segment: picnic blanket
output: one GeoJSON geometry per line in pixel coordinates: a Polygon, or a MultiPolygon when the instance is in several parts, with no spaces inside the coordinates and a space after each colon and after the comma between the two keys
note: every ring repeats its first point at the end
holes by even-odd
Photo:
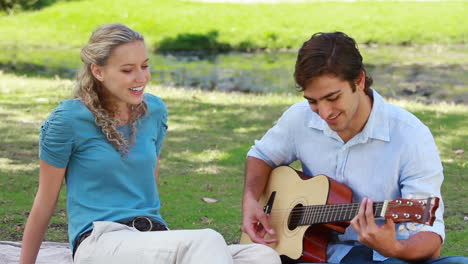
{"type": "MultiPolygon", "coordinates": [[[[70,248],[68,243],[48,242],[43,242],[40,249],[37,259],[36,264],[72,264],[72,260],[70,248]]],[[[21,242],[0,241],[0,264],[15,264],[19,263],[19,259],[21,248],[21,242]]]]}

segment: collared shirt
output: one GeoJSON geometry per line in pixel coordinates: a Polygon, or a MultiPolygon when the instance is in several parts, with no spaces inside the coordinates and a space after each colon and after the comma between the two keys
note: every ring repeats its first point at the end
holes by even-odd
{"type": "MultiPolygon", "coordinates": [[[[392,200],[401,197],[405,198],[427,196],[441,197],[440,189],[443,179],[443,170],[438,151],[429,129],[418,119],[406,110],[387,103],[377,92],[373,91],[373,106],[368,120],[362,131],[345,143],[335,131],[331,130],[323,119],[311,110],[307,101],[296,103],[287,110],[277,122],[261,139],[256,141],[247,155],[261,159],[274,168],[300,160],[304,173],[310,176],[324,174],[350,187],[353,191],[353,202],[360,202],[365,196],[375,201],[392,200]]],[[[330,242],[327,252],[329,262],[338,263],[357,242],[357,234],[350,225],[344,234],[337,234],[330,242]]],[[[443,217],[444,206],[441,199],[436,214],[436,220],[432,226],[425,226],[418,224],[396,224],[397,239],[404,239],[421,230],[436,232],[443,240],[445,236],[443,217]]],[[[374,260],[378,261],[387,259],[374,250],[374,260]]],[[[377,219],[378,224],[382,224],[385,220],[377,219]]]]}

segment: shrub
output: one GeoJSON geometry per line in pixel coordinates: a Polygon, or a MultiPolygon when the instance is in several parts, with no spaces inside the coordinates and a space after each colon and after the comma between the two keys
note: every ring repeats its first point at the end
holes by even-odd
{"type": "Polygon", "coordinates": [[[0,10],[7,12],[8,14],[12,14],[17,11],[20,10],[33,10],[42,8],[46,6],[48,6],[56,2],[58,0],[0,0],[0,10]]]}

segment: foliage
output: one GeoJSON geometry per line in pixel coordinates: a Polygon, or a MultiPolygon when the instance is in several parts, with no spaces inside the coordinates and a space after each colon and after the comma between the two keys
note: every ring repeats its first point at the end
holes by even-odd
{"type": "Polygon", "coordinates": [[[173,38],[169,38],[162,40],[156,48],[157,50],[166,51],[200,51],[219,52],[223,52],[231,50],[231,46],[227,43],[220,43],[217,39],[220,34],[216,31],[211,31],[206,34],[201,34],[187,33],[181,34],[173,38]]]}
{"type": "MultiPolygon", "coordinates": [[[[57,1],[58,0],[0,0],[0,11],[6,11],[7,13],[11,15],[17,11],[22,10],[33,10],[42,8],[46,6],[52,5],[53,3],[57,1]]],[[[67,1],[65,0],[60,0],[63,1],[67,1]]]]}
{"type": "Polygon", "coordinates": [[[467,43],[468,22],[464,11],[468,5],[467,1],[336,1],[317,1],[301,3],[257,4],[206,3],[177,0],[137,1],[111,0],[84,0],[58,3],[36,12],[25,12],[10,16],[0,17],[0,36],[9,36],[0,40],[0,45],[18,45],[22,48],[35,47],[51,47],[56,48],[79,47],[86,43],[91,31],[98,26],[107,23],[120,22],[128,25],[144,34],[150,47],[164,47],[164,50],[175,49],[232,50],[255,50],[296,49],[316,31],[343,31],[354,37],[359,43],[388,44],[467,43]]]}
{"type": "MultiPolygon", "coordinates": [[[[260,95],[198,91],[152,86],[148,91],[163,98],[167,105],[169,113],[169,129],[162,153],[159,187],[162,201],[162,214],[173,229],[188,228],[212,228],[221,232],[229,243],[238,242],[241,219],[241,198],[243,182],[243,170],[245,155],[254,139],[261,137],[286,107],[302,99],[298,94],[260,95]],[[215,198],[219,202],[209,203],[201,201],[203,197],[215,198]]],[[[38,175],[38,134],[41,123],[55,106],[71,93],[72,82],[68,80],[22,77],[9,74],[0,74],[0,178],[0,240],[20,240],[25,222],[37,189],[38,175]]],[[[447,236],[442,255],[465,255],[468,241],[468,232],[464,216],[467,211],[468,198],[466,170],[467,166],[466,154],[459,150],[467,150],[468,134],[468,106],[442,103],[425,105],[409,101],[393,101],[414,113],[431,128],[440,151],[445,170],[445,180],[442,191],[446,208],[445,215],[447,236]]],[[[65,189],[60,196],[58,205],[46,236],[46,240],[67,241],[65,205],[65,189]]]]}

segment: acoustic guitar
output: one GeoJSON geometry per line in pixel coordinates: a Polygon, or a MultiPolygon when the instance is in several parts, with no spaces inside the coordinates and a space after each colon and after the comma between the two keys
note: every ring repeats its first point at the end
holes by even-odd
{"type": "MultiPolygon", "coordinates": [[[[270,215],[269,220],[276,233],[278,242],[270,245],[281,257],[283,261],[316,262],[327,262],[326,251],[329,238],[333,231],[343,233],[359,210],[360,203],[352,203],[352,192],[349,187],[324,175],[318,175],[311,178],[299,171],[287,166],[280,166],[271,172],[267,185],[259,201],[264,207],[265,213],[270,215]]],[[[435,212],[439,204],[439,197],[429,197],[424,199],[407,199],[399,198],[391,201],[373,202],[374,217],[391,218],[395,223],[404,222],[411,222],[432,225],[435,220],[435,212]]],[[[240,244],[247,244],[252,242],[247,234],[242,233],[240,244]]]]}

